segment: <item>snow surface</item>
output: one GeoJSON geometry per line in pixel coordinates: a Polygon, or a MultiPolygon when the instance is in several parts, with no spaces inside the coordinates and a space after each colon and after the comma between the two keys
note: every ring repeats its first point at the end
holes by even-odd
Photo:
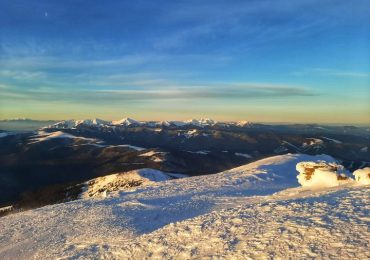
{"type": "Polygon", "coordinates": [[[95,197],[41,208],[3,217],[0,222],[0,259],[184,259],[194,258],[263,259],[308,259],[313,258],[358,259],[369,259],[369,186],[346,185],[330,188],[311,190],[306,187],[298,187],[296,167],[297,162],[308,161],[334,163],[334,159],[327,155],[313,156],[298,154],[288,154],[265,159],[217,174],[157,182],[153,185],[139,187],[133,191],[123,191],[113,192],[103,199],[95,197]]]}

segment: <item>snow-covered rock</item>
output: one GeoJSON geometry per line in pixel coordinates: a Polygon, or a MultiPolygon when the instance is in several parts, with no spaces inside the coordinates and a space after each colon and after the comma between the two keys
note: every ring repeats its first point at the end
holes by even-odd
{"type": "Polygon", "coordinates": [[[366,185],[370,185],[370,167],[366,167],[366,168],[356,170],[353,174],[355,177],[356,182],[359,184],[366,185]]]}
{"type": "Polygon", "coordinates": [[[338,185],[345,184],[351,180],[344,174],[345,171],[343,166],[336,163],[328,163],[323,161],[321,162],[301,162],[297,164],[296,169],[299,173],[297,177],[298,181],[302,186],[318,188],[340,186],[338,185]]]}

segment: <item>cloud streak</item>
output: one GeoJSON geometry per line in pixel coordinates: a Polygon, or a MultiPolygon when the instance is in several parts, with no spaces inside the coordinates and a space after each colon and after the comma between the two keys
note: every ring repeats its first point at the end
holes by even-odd
{"type": "Polygon", "coordinates": [[[21,89],[13,86],[9,86],[0,90],[2,100],[8,100],[23,101],[21,100],[45,102],[88,103],[111,104],[115,102],[165,101],[166,100],[221,100],[225,101],[237,99],[241,100],[281,98],[288,98],[314,96],[319,94],[305,88],[278,85],[258,84],[247,84],[245,83],[231,84],[224,83],[205,86],[201,85],[183,86],[174,86],[170,88],[147,88],[139,90],[110,89],[104,90],[91,90],[77,89],[73,91],[68,91],[58,90],[51,88],[21,89]]]}
{"type": "Polygon", "coordinates": [[[312,75],[321,76],[340,77],[360,78],[369,78],[370,74],[366,72],[347,71],[343,71],[334,69],[324,68],[311,68],[313,69],[308,69],[301,71],[292,73],[294,74],[292,75],[299,76],[303,76],[312,75]]]}

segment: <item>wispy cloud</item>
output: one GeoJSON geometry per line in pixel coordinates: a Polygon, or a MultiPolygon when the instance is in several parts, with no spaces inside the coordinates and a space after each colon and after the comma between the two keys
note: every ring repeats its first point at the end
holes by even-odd
{"type": "Polygon", "coordinates": [[[291,73],[295,76],[305,76],[309,75],[314,76],[322,76],[341,77],[362,78],[366,78],[370,77],[370,74],[366,72],[346,71],[339,70],[327,68],[310,68],[312,69],[307,69],[291,73]]]}
{"type": "Polygon", "coordinates": [[[24,89],[14,86],[8,87],[0,90],[2,99],[21,101],[24,100],[42,102],[57,102],[87,104],[95,103],[104,104],[110,104],[120,102],[130,102],[172,100],[214,100],[221,99],[224,101],[236,99],[243,100],[281,98],[288,98],[312,96],[319,94],[309,89],[301,87],[277,85],[252,83],[214,83],[207,85],[172,86],[171,88],[152,88],[152,87],[140,89],[101,89],[95,90],[77,89],[70,91],[45,87],[42,88],[24,89]]]}

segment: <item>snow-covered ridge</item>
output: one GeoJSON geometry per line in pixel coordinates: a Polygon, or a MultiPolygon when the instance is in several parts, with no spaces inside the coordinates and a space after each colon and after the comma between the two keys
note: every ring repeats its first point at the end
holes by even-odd
{"type": "Polygon", "coordinates": [[[70,120],[65,120],[46,127],[44,128],[53,128],[62,129],[75,128],[80,125],[90,126],[95,127],[107,127],[118,126],[133,127],[137,126],[156,127],[166,126],[167,127],[173,126],[175,127],[190,126],[194,126],[202,128],[210,126],[221,125],[226,126],[247,127],[251,127],[252,123],[245,121],[221,123],[207,118],[195,119],[191,119],[183,121],[141,121],[135,120],[131,118],[123,118],[119,120],[107,121],[100,119],[96,119],[70,120]]]}
{"type": "Polygon", "coordinates": [[[30,140],[29,144],[33,144],[36,143],[50,140],[55,139],[61,138],[68,139],[78,139],[87,141],[91,142],[95,142],[96,140],[97,139],[90,138],[80,137],[67,133],[61,131],[51,132],[51,133],[43,131],[38,131],[38,133],[30,138],[30,140]]]}

